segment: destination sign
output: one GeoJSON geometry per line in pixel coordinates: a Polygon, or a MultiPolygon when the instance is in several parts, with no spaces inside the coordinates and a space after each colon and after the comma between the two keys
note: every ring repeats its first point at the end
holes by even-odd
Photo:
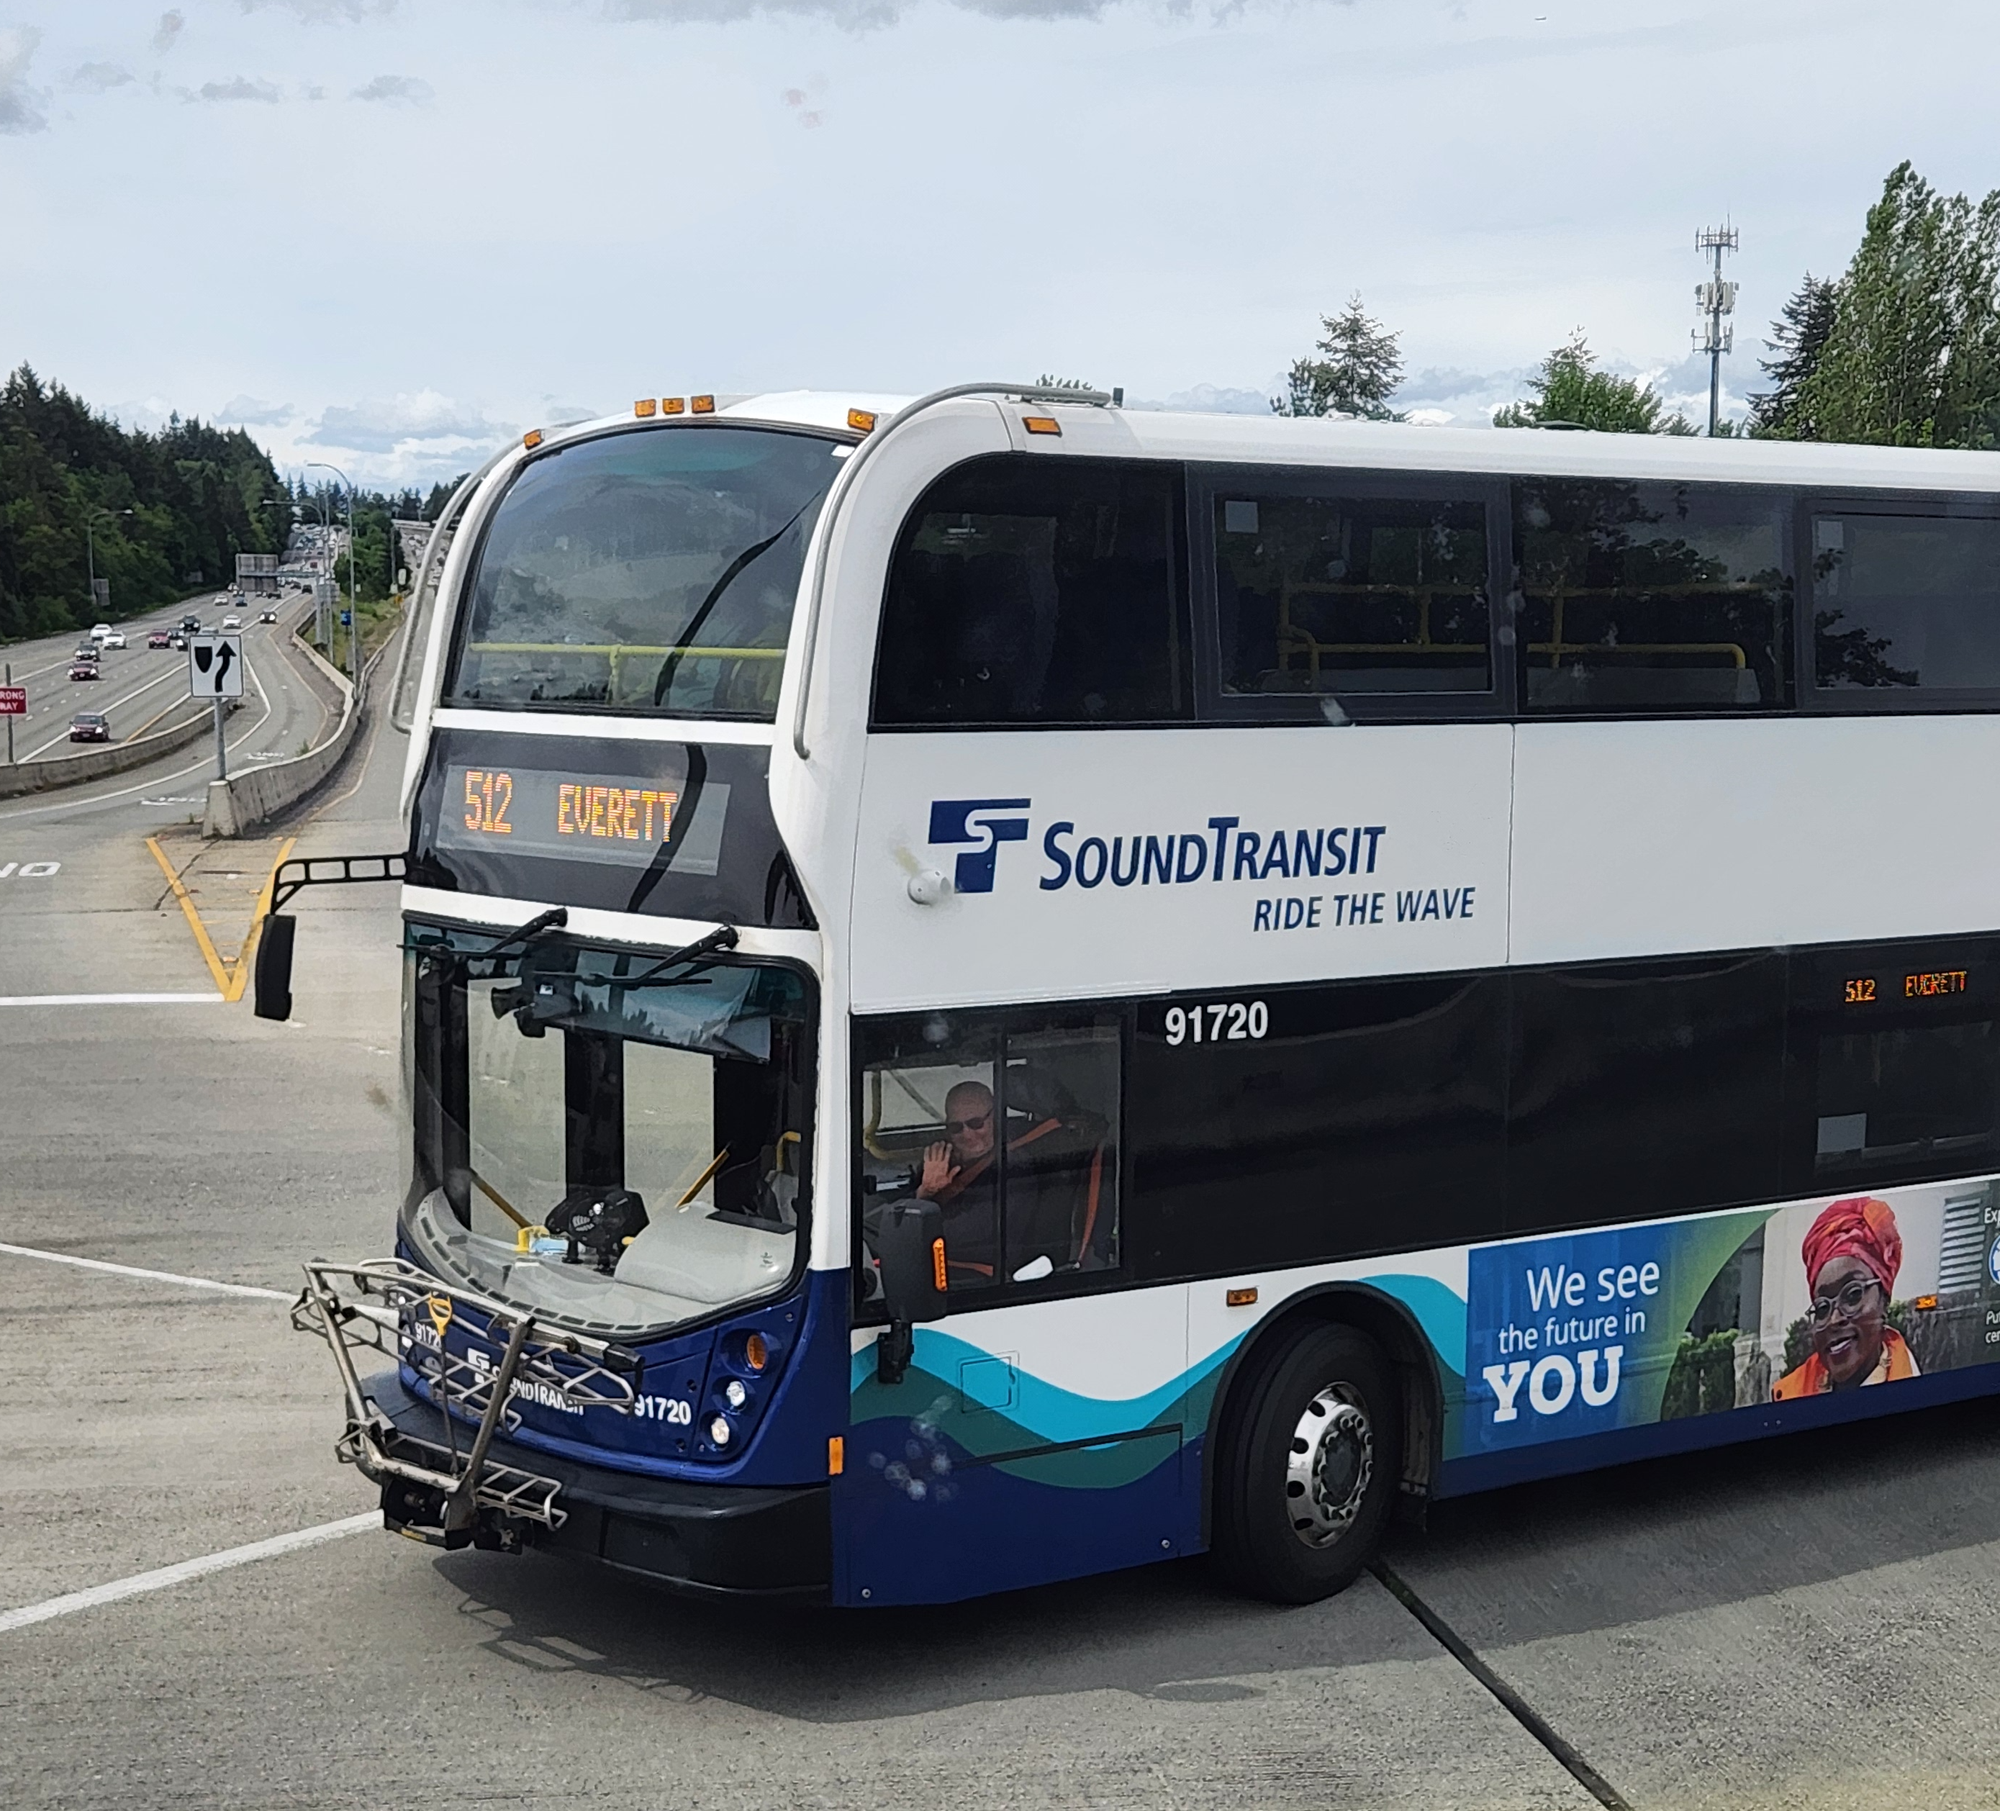
{"type": "Polygon", "coordinates": [[[729,792],[727,784],[708,783],[690,805],[679,782],[611,775],[508,767],[452,766],[447,769],[447,792],[437,836],[439,847],[503,852],[531,858],[581,860],[644,869],[673,841],[672,867],[678,872],[713,876],[717,871],[729,792]]]}
{"type": "Polygon", "coordinates": [[[1867,1005],[1897,1000],[1924,1000],[1966,993],[1969,985],[1969,971],[1965,969],[1946,969],[1847,978],[1843,986],[1843,1001],[1849,1005],[1867,1005]]]}

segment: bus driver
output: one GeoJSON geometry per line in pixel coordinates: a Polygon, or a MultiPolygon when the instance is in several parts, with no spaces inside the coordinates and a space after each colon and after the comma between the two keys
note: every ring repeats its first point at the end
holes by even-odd
{"type": "Polygon", "coordinates": [[[970,1273],[963,1281],[992,1278],[997,1260],[996,1101],[992,1090],[980,1081],[957,1082],[946,1094],[944,1126],[946,1138],[927,1147],[915,1193],[918,1199],[936,1202],[944,1211],[946,1247],[950,1269],[970,1273]]]}

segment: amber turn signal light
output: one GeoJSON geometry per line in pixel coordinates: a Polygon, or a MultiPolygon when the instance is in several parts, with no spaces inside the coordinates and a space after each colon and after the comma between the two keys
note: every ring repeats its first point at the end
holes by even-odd
{"type": "Polygon", "coordinates": [[[753,1331],[746,1338],[744,1353],[744,1362],[752,1372],[760,1372],[766,1367],[769,1357],[768,1345],[761,1333],[753,1331]]]}
{"type": "Polygon", "coordinates": [[[677,416],[683,414],[686,406],[683,398],[677,397],[662,398],[660,406],[662,414],[668,416],[677,416]]]}
{"type": "Polygon", "coordinates": [[[544,438],[543,432],[539,429],[529,431],[523,435],[523,445],[525,449],[531,450],[539,446],[544,438]]]}
{"type": "Polygon", "coordinates": [[[934,1271],[934,1281],[936,1289],[942,1293],[948,1286],[946,1247],[943,1238],[933,1240],[932,1252],[934,1271]]]}
{"type": "Polygon", "coordinates": [[[847,424],[850,430],[863,434],[871,433],[876,426],[878,418],[875,413],[857,408],[850,408],[847,412],[847,424]]]}
{"type": "Polygon", "coordinates": [[[1255,1305],[1258,1299],[1258,1290],[1254,1287],[1248,1288],[1234,1288],[1226,1290],[1226,1306],[1237,1307],[1255,1305]]]}
{"type": "Polygon", "coordinates": [[[633,411],[636,418],[649,418],[655,415],[658,406],[655,399],[649,397],[635,400],[633,411]]]}
{"type": "Polygon", "coordinates": [[[1025,430],[1032,435],[1060,436],[1062,431],[1060,424],[1054,417],[1030,415],[1022,417],[1025,430]]]}
{"type": "Polygon", "coordinates": [[[715,409],[715,401],[713,395],[696,395],[691,398],[691,412],[695,414],[712,414],[715,409]]]}

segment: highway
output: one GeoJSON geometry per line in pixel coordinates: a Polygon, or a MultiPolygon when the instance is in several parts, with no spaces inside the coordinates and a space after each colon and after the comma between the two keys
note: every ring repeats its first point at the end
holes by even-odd
{"type": "MultiPolygon", "coordinates": [[[[378,724],[311,818],[254,843],[197,849],[173,825],[175,795],[198,796],[198,772],[0,810],[0,857],[59,859],[54,874],[0,886],[0,1605],[0,1738],[9,1807],[535,1807],[539,1811],[781,1806],[1708,1807],[1995,1806],[2000,1795],[2000,1406],[1981,1404],[1451,1502],[1390,1547],[1387,1570],[1323,1605],[1285,1611],[1231,1597],[1197,1560],[938,1610],[835,1615],[699,1604],[544,1558],[439,1552],[380,1534],[365,1485],[332,1462],[336,1384],[325,1350],[286,1327],[301,1259],[386,1253],[398,1180],[398,910],[392,887],[302,893],[295,1020],[274,1026],[223,1000],[190,910],[227,966],[277,855],[397,849],[402,740],[378,724]],[[191,907],[173,895],[155,845],[183,877],[191,907]]],[[[259,679],[283,685],[281,654],[256,654],[259,679]]],[[[279,733],[253,726],[246,755],[279,733]]]]}

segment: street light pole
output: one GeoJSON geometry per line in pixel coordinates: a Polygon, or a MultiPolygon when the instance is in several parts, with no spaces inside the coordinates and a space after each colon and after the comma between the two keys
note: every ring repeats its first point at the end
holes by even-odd
{"type": "Polygon", "coordinates": [[[97,604],[97,595],[95,589],[94,556],[94,523],[101,517],[130,517],[135,513],[132,509],[114,510],[107,507],[99,507],[86,516],[87,572],[91,600],[90,613],[94,621],[97,604]]]}
{"type": "Polygon", "coordinates": [[[354,524],[354,487],[351,478],[338,467],[326,462],[307,462],[308,468],[326,469],[335,473],[346,486],[347,508],[349,579],[348,594],[349,663],[351,680],[358,691],[360,676],[359,644],[360,632],[356,594],[356,554],[354,524]]]}

